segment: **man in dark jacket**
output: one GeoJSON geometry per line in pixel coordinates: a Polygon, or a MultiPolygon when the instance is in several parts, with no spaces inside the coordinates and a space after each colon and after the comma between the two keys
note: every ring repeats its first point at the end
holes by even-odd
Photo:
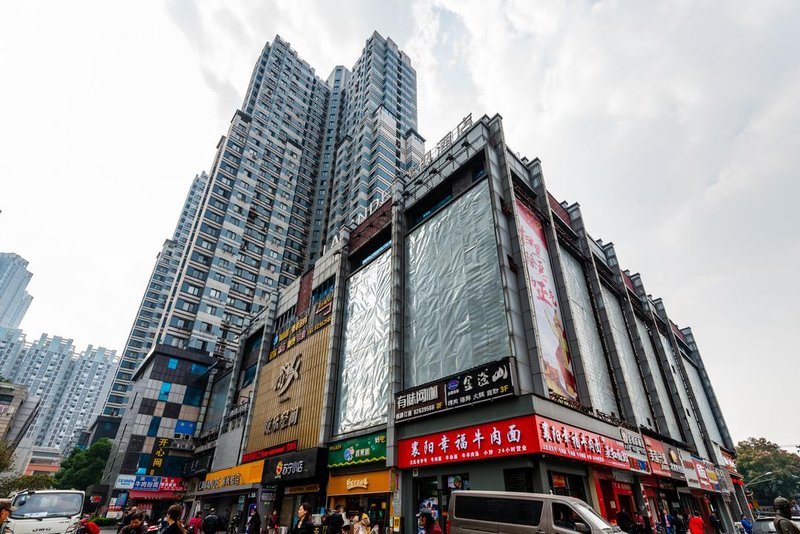
{"type": "Polygon", "coordinates": [[[203,521],[202,526],[203,534],[215,534],[219,528],[220,523],[220,519],[216,514],[214,508],[211,508],[206,516],[203,521]]]}
{"type": "Polygon", "coordinates": [[[776,510],[776,514],[773,522],[776,530],[776,534],[800,534],[800,528],[791,519],[792,515],[791,502],[783,497],[777,497],[774,501],[774,506],[776,510]]]}
{"type": "Polygon", "coordinates": [[[344,523],[343,512],[343,505],[339,504],[335,508],[333,512],[330,516],[328,520],[328,534],[341,534],[344,523]]]}
{"type": "Polygon", "coordinates": [[[120,531],[120,534],[146,534],[147,530],[147,526],[144,521],[144,515],[141,511],[137,511],[130,514],[130,520],[127,526],[123,527],[120,531]]]}

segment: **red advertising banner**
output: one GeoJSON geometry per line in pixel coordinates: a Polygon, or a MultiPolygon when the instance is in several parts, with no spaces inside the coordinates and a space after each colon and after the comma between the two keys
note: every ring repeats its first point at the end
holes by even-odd
{"type": "Polygon", "coordinates": [[[185,482],[183,478],[175,477],[160,477],[160,481],[159,488],[160,491],[185,491],[185,482]]]}
{"type": "Polygon", "coordinates": [[[535,416],[537,428],[539,451],[545,453],[622,469],[630,469],[629,456],[622,441],[577,428],[539,416],[535,416]]]}
{"type": "Polygon", "coordinates": [[[477,460],[488,458],[509,456],[537,452],[537,440],[535,434],[535,423],[534,416],[524,416],[453,430],[439,432],[418,437],[400,440],[398,444],[398,467],[405,468],[477,460]]]}
{"type": "Polygon", "coordinates": [[[523,454],[544,453],[621,469],[630,469],[629,456],[622,441],[577,428],[540,416],[523,416],[400,440],[398,444],[398,467],[405,468],[478,460],[523,454]]]}
{"type": "Polygon", "coordinates": [[[546,384],[550,391],[572,400],[578,400],[577,387],[562,317],[560,309],[544,231],[540,219],[519,199],[515,199],[515,207],[528,289],[534,312],[536,326],[539,334],[540,351],[544,368],[546,384]]]}
{"type": "Polygon", "coordinates": [[[651,438],[647,436],[643,436],[652,472],[655,475],[666,477],[671,477],[671,473],[669,465],[669,459],[661,441],[651,438]]]}

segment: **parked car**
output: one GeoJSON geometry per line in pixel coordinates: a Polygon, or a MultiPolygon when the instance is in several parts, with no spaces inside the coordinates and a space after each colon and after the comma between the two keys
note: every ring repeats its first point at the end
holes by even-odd
{"type": "Polygon", "coordinates": [[[501,534],[610,534],[620,532],[618,528],[613,526],[582,500],[576,498],[546,494],[494,491],[468,490],[470,491],[453,491],[450,498],[448,510],[448,534],[496,533],[501,534]]]}

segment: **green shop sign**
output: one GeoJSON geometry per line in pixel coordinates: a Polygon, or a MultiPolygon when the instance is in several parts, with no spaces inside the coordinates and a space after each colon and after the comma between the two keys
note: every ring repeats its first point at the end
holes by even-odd
{"type": "Polygon", "coordinates": [[[372,463],[386,460],[386,432],[378,433],[359,437],[332,444],[329,448],[328,459],[328,467],[332,468],[372,463]]]}

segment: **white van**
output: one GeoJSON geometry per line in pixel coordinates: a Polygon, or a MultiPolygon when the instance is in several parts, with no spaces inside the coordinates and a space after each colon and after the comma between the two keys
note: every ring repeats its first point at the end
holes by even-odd
{"type": "Polygon", "coordinates": [[[508,534],[613,534],[621,531],[609,523],[585,502],[576,498],[545,494],[495,491],[467,490],[465,491],[453,491],[450,497],[448,512],[449,534],[483,534],[487,533],[508,534]]]}
{"type": "Polygon", "coordinates": [[[78,527],[82,512],[85,495],[83,491],[71,490],[28,490],[12,495],[12,503],[16,510],[11,512],[8,525],[14,534],[74,534],[78,527]]]}

